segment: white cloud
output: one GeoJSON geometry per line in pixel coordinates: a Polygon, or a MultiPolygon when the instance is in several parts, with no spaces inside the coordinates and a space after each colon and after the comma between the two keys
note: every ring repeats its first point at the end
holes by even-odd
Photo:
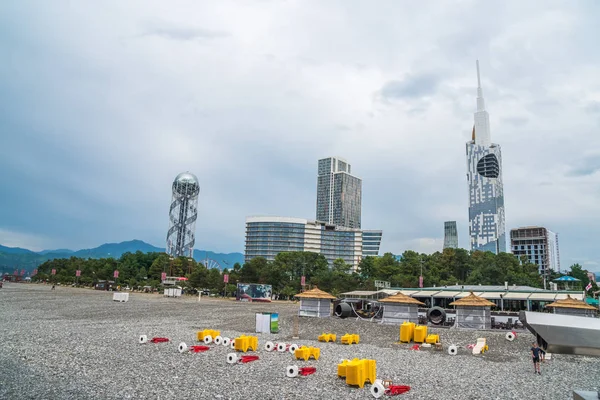
{"type": "Polygon", "coordinates": [[[277,1],[222,1],[206,2],[184,1],[169,3],[104,1],[102,5],[56,2],[52,6],[29,8],[16,1],[0,20],[8,34],[11,63],[0,67],[11,106],[4,116],[17,135],[1,139],[3,163],[21,171],[3,185],[14,192],[21,178],[44,183],[29,193],[36,217],[24,223],[16,213],[0,215],[12,224],[23,224],[23,230],[46,235],[57,225],[64,224],[61,247],[89,247],[104,242],[136,237],[161,245],[165,235],[171,181],[180,171],[192,170],[202,182],[197,247],[223,251],[243,250],[244,216],[254,214],[281,214],[303,217],[314,216],[317,158],[335,154],[345,157],[364,181],[363,226],[384,231],[383,250],[397,253],[410,247],[427,252],[442,248],[443,220],[458,220],[460,245],[468,247],[465,145],[472,127],[475,98],[474,60],[479,57],[493,140],[502,144],[507,227],[538,224],[560,231],[562,259],[600,257],[592,238],[600,233],[600,215],[596,210],[600,174],[572,175],[593,167],[593,149],[600,148],[600,118],[594,107],[600,100],[600,56],[596,49],[598,7],[592,3],[439,1],[433,9],[396,2],[335,1],[329,2],[277,1]],[[576,233],[583,227],[589,230],[585,240],[576,233]]]}

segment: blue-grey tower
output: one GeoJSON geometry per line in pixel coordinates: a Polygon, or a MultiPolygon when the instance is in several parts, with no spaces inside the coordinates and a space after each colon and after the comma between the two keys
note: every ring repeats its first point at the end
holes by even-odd
{"type": "Polygon", "coordinates": [[[170,219],[170,224],[167,236],[167,241],[166,252],[172,257],[176,257],[185,256],[191,258],[193,257],[193,249],[195,242],[195,225],[197,218],[197,213],[199,190],[199,183],[197,177],[193,174],[189,172],[179,173],[175,179],[172,186],[172,200],[169,213],[170,219]]]}
{"type": "Polygon", "coordinates": [[[502,172],[502,162],[500,145],[491,142],[489,115],[485,108],[479,72],[479,61],[476,62],[478,83],[477,94],[477,110],[474,116],[474,127],[472,133],[472,140],[466,143],[467,167],[467,177],[469,188],[469,228],[471,250],[491,251],[496,254],[506,251],[505,217],[502,172]]]}

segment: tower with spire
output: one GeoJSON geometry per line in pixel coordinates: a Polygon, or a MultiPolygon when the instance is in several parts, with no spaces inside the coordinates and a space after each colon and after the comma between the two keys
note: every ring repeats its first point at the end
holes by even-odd
{"type": "Polygon", "coordinates": [[[478,61],[476,63],[478,84],[477,91],[477,109],[474,115],[474,124],[472,134],[472,140],[466,143],[467,167],[467,178],[469,189],[469,231],[471,250],[490,251],[496,254],[506,251],[506,242],[502,174],[502,166],[501,149],[498,144],[492,143],[490,130],[489,115],[485,108],[478,61]]]}

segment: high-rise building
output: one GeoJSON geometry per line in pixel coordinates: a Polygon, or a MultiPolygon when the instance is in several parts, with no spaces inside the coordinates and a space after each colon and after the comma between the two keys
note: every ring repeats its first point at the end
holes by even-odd
{"type": "Polygon", "coordinates": [[[362,230],[362,257],[371,256],[378,257],[382,238],[382,230],[362,230]]]}
{"type": "Polygon", "coordinates": [[[450,248],[454,248],[454,249],[458,248],[458,239],[457,226],[456,221],[445,221],[444,224],[444,242],[443,249],[450,248]]]}
{"type": "Polygon", "coordinates": [[[379,249],[378,244],[381,239],[381,231],[363,231],[358,229],[336,226],[323,222],[299,218],[285,217],[247,217],[246,224],[245,262],[247,262],[256,257],[263,257],[268,260],[274,260],[276,255],[283,252],[301,251],[314,252],[324,255],[330,265],[337,259],[341,258],[356,270],[363,256],[364,248],[363,239],[366,232],[368,239],[367,251],[377,256],[379,249]],[[369,236],[369,233],[375,233],[379,232],[378,235],[369,236]]]}
{"type": "Polygon", "coordinates": [[[193,247],[195,243],[195,225],[197,217],[197,212],[199,189],[199,183],[197,177],[193,174],[189,172],[179,173],[175,179],[172,186],[172,200],[169,213],[170,219],[170,224],[167,236],[166,253],[173,257],[185,256],[191,258],[193,257],[193,247]]]}
{"type": "Polygon", "coordinates": [[[343,227],[361,229],[361,206],[362,182],[360,178],[351,175],[351,165],[341,158],[335,157],[331,157],[318,160],[317,205],[316,219],[332,225],[343,227]]]}
{"type": "Polygon", "coordinates": [[[537,227],[533,226],[514,229],[510,230],[511,249],[512,253],[517,256],[526,256],[531,263],[538,265],[540,274],[547,275],[552,271],[560,272],[560,261],[558,243],[558,235],[555,233],[543,227],[537,227]]]}
{"type": "Polygon", "coordinates": [[[471,250],[490,251],[497,254],[506,250],[505,216],[503,190],[501,149],[499,145],[491,142],[489,115],[485,107],[480,78],[479,65],[477,60],[477,77],[478,81],[477,96],[477,110],[474,116],[474,127],[472,133],[472,140],[466,143],[467,169],[467,179],[469,187],[469,230],[471,250]]]}

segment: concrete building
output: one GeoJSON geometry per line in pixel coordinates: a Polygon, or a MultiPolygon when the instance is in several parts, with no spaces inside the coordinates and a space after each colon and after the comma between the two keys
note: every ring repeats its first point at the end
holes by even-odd
{"type": "Polygon", "coordinates": [[[489,115],[485,108],[479,73],[479,64],[477,60],[477,76],[478,80],[477,97],[477,110],[474,116],[474,127],[472,133],[472,140],[466,143],[467,169],[467,179],[469,187],[469,230],[471,250],[491,251],[496,254],[506,251],[505,219],[503,189],[501,147],[491,142],[489,115]]]}
{"type": "Polygon", "coordinates": [[[540,274],[547,275],[552,271],[560,272],[560,264],[557,234],[543,227],[532,226],[514,229],[510,230],[511,250],[515,256],[526,256],[531,263],[538,265],[540,274]]]}
{"type": "MultiPolygon", "coordinates": [[[[318,253],[324,255],[330,265],[337,259],[341,258],[356,270],[363,256],[363,236],[364,232],[359,229],[345,228],[318,221],[288,217],[262,217],[247,217],[246,224],[245,262],[247,262],[256,257],[263,257],[269,260],[274,260],[276,255],[282,252],[307,251],[318,253]]],[[[367,252],[378,254],[379,249],[373,237],[369,237],[367,252]]],[[[366,231],[370,232],[379,232],[379,242],[381,238],[381,231],[366,231]]]]}
{"type": "Polygon", "coordinates": [[[445,221],[444,224],[444,249],[449,248],[454,248],[454,249],[458,248],[458,239],[457,226],[456,221],[445,221]]]}
{"type": "Polygon", "coordinates": [[[349,228],[361,229],[361,210],[362,180],[352,175],[351,174],[351,165],[341,158],[335,157],[331,157],[318,160],[317,197],[317,203],[316,220],[325,222],[329,224],[349,228]]]}

